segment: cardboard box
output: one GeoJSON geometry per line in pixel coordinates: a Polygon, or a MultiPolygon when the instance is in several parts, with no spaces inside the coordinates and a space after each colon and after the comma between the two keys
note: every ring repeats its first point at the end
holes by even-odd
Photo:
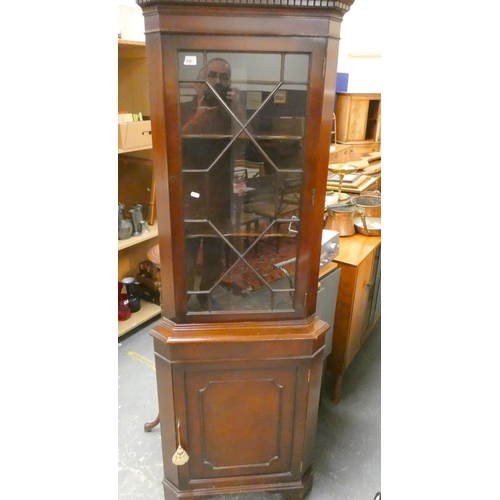
{"type": "Polygon", "coordinates": [[[152,145],[151,130],[151,124],[150,120],[145,120],[143,121],[133,122],[118,124],[118,149],[127,150],[136,148],[151,147],[152,145]]]}

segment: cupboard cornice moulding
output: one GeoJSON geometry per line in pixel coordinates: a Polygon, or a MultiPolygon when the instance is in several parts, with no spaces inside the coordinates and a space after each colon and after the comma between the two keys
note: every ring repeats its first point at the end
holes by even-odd
{"type": "Polygon", "coordinates": [[[234,8],[257,8],[261,7],[270,8],[276,8],[320,10],[325,10],[336,11],[342,15],[348,12],[355,0],[345,0],[341,1],[337,0],[136,0],[137,4],[144,7],[150,5],[177,5],[200,6],[215,6],[220,7],[222,6],[234,8]]]}

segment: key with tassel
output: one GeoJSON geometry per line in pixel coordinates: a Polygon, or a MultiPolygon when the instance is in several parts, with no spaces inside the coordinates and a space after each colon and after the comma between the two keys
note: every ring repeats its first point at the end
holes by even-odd
{"type": "Polygon", "coordinates": [[[177,421],[177,431],[178,445],[177,449],[172,458],[172,461],[174,465],[182,465],[186,463],[189,459],[189,456],[187,452],[183,449],[181,445],[180,430],[180,423],[181,422],[177,421]]]}

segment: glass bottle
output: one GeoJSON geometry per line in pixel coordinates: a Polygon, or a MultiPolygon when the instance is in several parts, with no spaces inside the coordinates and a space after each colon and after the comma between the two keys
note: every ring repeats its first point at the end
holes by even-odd
{"type": "Polygon", "coordinates": [[[133,229],[133,225],[131,221],[126,219],[124,214],[124,210],[125,206],[121,203],[118,203],[118,240],[124,240],[130,238],[132,235],[133,229]]]}
{"type": "Polygon", "coordinates": [[[131,312],[134,313],[141,309],[141,305],[140,298],[135,289],[135,279],[132,277],[126,277],[122,279],[122,281],[126,288],[131,312]]]}
{"type": "Polygon", "coordinates": [[[118,281],[118,321],[124,321],[130,318],[131,314],[130,305],[128,297],[126,293],[122,293],[123,283],[118,281]]]}

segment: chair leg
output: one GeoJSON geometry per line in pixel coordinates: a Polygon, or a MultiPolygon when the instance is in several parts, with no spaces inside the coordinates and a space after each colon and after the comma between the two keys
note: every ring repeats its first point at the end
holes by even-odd
{"type": "Polygon", "coordinates": [[[158,415],[154,421],[145,423],[144,426],[144,430],[145,432],[149,432],[155,427],[159,424],[160,420],[160,414],[158,414],[158,415]]]}

